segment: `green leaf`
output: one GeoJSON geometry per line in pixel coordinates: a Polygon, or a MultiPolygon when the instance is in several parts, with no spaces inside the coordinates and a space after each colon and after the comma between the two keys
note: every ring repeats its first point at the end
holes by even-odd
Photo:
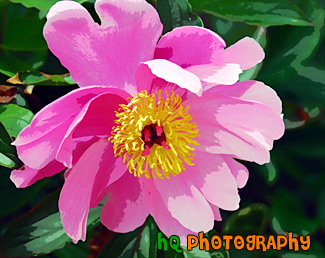
{"type": "Polygon", "coordinates": [[[269,215],[269,210],[267,206],[263,204],[257,203],[253,203],[239,210],[232,214],[224,224],[222,230],[222,234],[229,235],[240,235],[244,236],[254,234],[264,234],[266,229],[266,225],[269,215]]]}
{"type": "Polygon", "coordinates": [[[279,173],[277,165],[275,161],[276,160],[272,158],[270,162],[261,166],[262,165],[255,165],[253,166],[257,168],[256,169],[264,179],[267,183],[269,185],[273,185],[276,181],[279,175],[279,173]]]}
{"type": "Polygon", "coordinates": [[[88,257],[90,250],[87,242],[84,242],[80,241],[76,244],[72,244],[74,243],[67,244],[64,248],[57,250],[53,253],[56,256],[54,257],[60,258],[77,257],[84,258],[88,257]]]}
{"type": "MultiPolygon", "coordinates": [[[[47,49],[45,50],[40,50],[27,52],[25,51],[18,52],[12,51],[6,51],[1,55],[0,53],[0,73],[1,73],[9,77],[10,77],[14,76],[17,72],[22,71],[37,69],[41,67],[44,64],[48,51],[47,49]]],[[[1,50],[0,48],[0,52],[1,54],[1,50]]]]}
{"type": "Polygon", "coordinates": [[[0,40],[0,72],[8,76],[12,76],[19,71],[37,69],[43,65],[46,56],[48,52],[47,46],[42,34],[43,27],[46,19],[39,19],[37,10],[31,9],[27,9],[20,5],[12,4],[8,2],[0,2],[0,10],[1,16],[0,25],[3,29],[0,40]]]}
{"type": "MultiPolygon", "coordinates": [[[[11,145],[12,141],[12,140],[6,129],[4,125],[0,121],[0,165],[9,168],[16,168],[20,162],[18,158],[17,159],[17,155],[15,147],[11,145]]],[[[1,104],[0,108],[3,106],[1,104]]]]}
{"type": "MultiPolygon", "coordinates": [[[[241,39],[248,36],[254,38],[264,49],[267,43],[267,32],[266,28],[259,26],[255,26],[249,25],[245,23],[226,20],[218,17],[211,16],[209,24],[211,24],[211,28],[221,36],[227,42],[227,46],[231,46],[241,39]]],[[[261,63],[250,69],[243,71],[239,78],[240,81],[251,80],[255,79],[258,73],[262,66],[262,63],[261,63]]]]}
{"type": "MultiPolygon", "coordinates": [[[[18,190],[10,179],[10,175],[11,169],[0,167],[0,173],[1,177],[0,184],[0,195],[7,198],[1,198],[0,207],[0,216],[5,216],[11,214],[13,218],[12,213],[16,211],[24,205],[30,205],[32,198],[39,198],[35,195],[42,195],[43,193],[39,194],[41,190],[48,182],[48,178],[41,180],[29,187],[20,189],[18,190]]],[[[51,186],[55,185],[54,184],[52,179],[51,186]]]]}
{"type": "Polygon", "coordinates": [[[229,46],[235,43],[241,39],[247,36],[252,37],[255,35],[257,36],[258,34],[259,27],[251,25],[246,24],[246,23],[227,20],[222,18],[213,16],[209,16],[211,25],[213,30],[219,34],[222,38],[226,40],[227,46],[229,46]]]}
{"type": "Polygon", "coordinates": [[[45,20],[41,20],[36,17],[14,17],[16,18],[11,17],[7,23],[4,32],[1,44],[0,43],[0,48],[4,50],[19,51],[33,51],[43,49],[47,49],[47,47],[44,37],[43,39],[42,31],[44,26],[45,20]]]}
{"type": "Polygon", "coordinates": [[[287,251],[281,250],[279,253],[277,250],[278,257],[287,258],[316,258],[325,257],[325,254],[324,245],[312,237],[311,238],[311,246],[309,250],[308,251],[302,250],[301,249],[298,251],[291,251],[285,250],[287,251]]]}
{"type": "Polygon", "coordinates": [[[10,136],[15,137],[19,134],[22,129],[29,125],[32,120],[33,116],[34,116],[32,112],[29,110],[13,104],[2,104],[0,107],[0,121],[4,124],[10,135],[10,136]]]}
{"type": "Polygon", "coordinates": [[[192,13],[192,9],[191,6],[187,0],[157,0],[156,8],[159,14],[161,21],[163,24],[163,33],[168,32],[177,27],[188,25],[203,26],[203,22],[198,15],[192,13]]]}
{"type": "MultiPolygon", "coordinates": [[[[240,209],[231,215],[224,224],[221,232],[223,236],[224,235],[240,235],[244,238],[249,235],[267,235],[266,229],[269,218],[269,208],[264,204],[258,203],[254,203],[240,209]]],[[[229,256],[232,257],[241,257],[245,258],[258,257],[263,257],[262,252],[259,250],[249,251],[246,249],[239,250],[235,249],[233,245],[230,245],[229,256]]]]}
{"type": "MultiPolygon", "coordinates": [[[[8,257],[22,256],[24,257],[28,256],[45,254],[64,247],[66,244],[71,242],[71,240],[65,233],[60,218],[60,214],[58,210],[58,203],[59,191],[56,191],[45,200],[37,207],[20,218],[11,225],[9,227],[5,233],[0,244],[0,255],[8,257]]],[[[100,222],[100,216],[102,205],[99,205],[98,207],[91,209],[88,217],[87,226],[88,230],[96,225],[100,222]]]]}
{"type": "Polygon", "coordinates": [[[316,230],[320,223],[317,220],[309,218],[304,214],[304,210],[303,203],[295,196],[287,191],[282,190],[277,192],[274,196],[274,200],[271,207],[272,220],[271,222],[273,230],[278,234],[281,234],[287,232],[291,232],[295,233],[299,235],[305,235],[312,234],[316,230]]]}
{"type": "Polygon", "coordinates": [[[288,0],[270,0],[266,1],[260,0],[253,1],[247,0],[212,0],[208,1],[198,0],[189,0],[194,9],[203,12],[218,16],[226,19],[245,22],[249,24],[262,26],[289,25],[301,25],[299,26],[313,25],[309,19],[300,8],[288,0]]]}
{"type": "Polygon", "coordinates": [[[17,73],[16,75],[8,79],[7,82],[11,83],[12,84],[29,85],[33,85],[37,86],[38,85],[43,86],[41,85],[52,86],[61,86],[77,84],[72,80],[70,74],[55,75],[51,75],[40,72],[34,71],[27,71],[25,72],[17,73]]]}
{"type": "Polygon", "coordinates": [[[266,58],[263,66],[259,74],[258,79],[264,82],[268,85],[274,86],[277,92],[282,99],[299,104],[300,106],[313,108],[319,106],[324,106],[325,100],[325,84],[324,65],[322,61],[318,63],[310,62],[310,58],[314,56],[324,61],[324,52],[321,46],[325,40],[321,36],[324,29],[325,12],[320,2],[316,0],[304,1],[295,1],[309,16],[312,19],[314,26],[306,27],[297,27],[287,26],[272,28],[268,29],[268,47],[266,50],[266,58]]]}
{"type": "Polygon", "coordinates": [[[116,234],[110,242],[106,246],[103,250],[99,257],[99,258],[104,257],[155,257],[157,249],[157,237],[158,229],[152,217],[150,215],[146,221],[144,225],[131,232],[124,234],[116,234]]]}
{"type": "Polygon", "coordinates": [[[137,255],[139,258],[142,257],[153,257],[156,255],[157,249],[157,237],[158,229],[152,217],[148,217],[147,221],[145,224],[141,235],[142,235],[138,246],[137,255]]]}

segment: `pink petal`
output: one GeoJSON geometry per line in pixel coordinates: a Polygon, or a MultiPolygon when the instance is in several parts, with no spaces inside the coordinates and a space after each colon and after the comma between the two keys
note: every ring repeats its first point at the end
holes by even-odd
{"type": "Polygon", "coordinates": [[[238,82],[232,85],[219,85],[210,89],[207,94],[211,93],[220,95],[229,96],[249,101],[258,102],[263,104],[273,109],[274,113],[281,114],[282,110],[282,103],[276,92],[270,87],[265,85],[263,82],[249,80],[251,81],[246,81],[238,82]]]}
{"type": "Polygon", "coordinates": [[[122,233],[129,232],[135,229],[143,224],[149,214],[147,208],[141,188],[139,182],[139,178],[134,176],[127,171],[121,178],[114,183],[109,186],[107,190],[108,194],[108,199],[107,199],[103,208],[101,217],[102,219],[102,223],[109,229],[113,231],[122,233]]]}
{"type": "MultiPolygon", "coordinates": [[[[76,139],[73,143],[73,159],[72,164],[76,164],[82,156],[87,149],[96,142],[102,138],[95,136],[91,137],[87,137],[81,138],[76,139]]],[[[65,177],[68,175],[71,170],[67,170],[65,173],[65,177]]]]}
{"type": "MultiPolygon", "coordinates": [[[[146,200],[148,209],[150,213],[153,217],[157,225],[162,232],[168,237],[172,235],[176,235],[180,237],[181,243],[182,245],[186,245],[187,241],[187,235],[196,233],[185,227],[176,219],[172,216],[170,212],[167,208],[166,204],[163,200],[161,194],[157,189],[154,184],[154,179],[140,178],[140,182],[142,190],[146,200]]],[[[189,211],[184,211],[185,213],[189,211]]]]}
{"type": "Polygon", "coordinates": [[[214,214],[214,219],[217,221],[222,221],[222,218],[219,207],[216,206],[210,203],[211,208],[214,214]]]}
{"type": "Polygon", "coordinates": [[[65,168],[62,164],[55,161],[53,161],[40,170],[31,168],[27,166],[24,166],[24,169],[20,170],[12,170],[10,178],[13,183],[14,183],[17,188],[24,188],[29,186],[33,184],[37,181],[42,179],[46,177],[49,177],[64,170],[65,168]]]}
{"type": "Polygon", "coordinates": [[[145,90],[149,93],[155,93],[161,90],[161,94],[164,99],[167,97],[166,92],[170,93],[173,91],[178,95],[184,99],[189,92],[185,89],[180,87],[176,84],[167,82],[163,79],[158,77],[152,73],[150,69],[145,65],[141,64],[138,68],[136,75],[137,85],[138,92],[145,90]]]}
{"type": "Polygon", "coordinates": [[[193,160],[194,166],[188,166],[184,174],[185,179],[187,180],[189,185],[194,185],[202,192],[204,196],[208,201],[214,205],[219,207],[225,210],[235,210],[239,208],[240,199],[237,188],[237,183],[230,169],[224,159],[222,155],[218,155],[212,154],[205,152],[195,151],[195,156],[193,160]]]}
{"type": "Polygon", "coordinates": [[[197,65],[186,68],[186,70],[196,75],[200,78],[200,80],[206,83],[215,85],[218,84],[224,84],[229,85],[233,84],[237,82],[239,78],[239,75],[242,71],[239,65],[237,64],[226,64],[222,66],[220,65],[208,64],[204,64],[206,65],[197,65]]]}
{"type": "Polygon", "coordinates": [[[260,103],[240,100],[240,99],[214,94],[213,91],[208,91],[200,98],[192,98],[184,102],[184,106],[190,105],[189,113],[192,115],[194,121],[198,127],[200,135],[197,139],[200,143],[198,149],[218,154],[229,154],[241,159],[252,161],[262,164],[269,161],[269,150],[272,149],[273,141],[280,138],[284,132],[284,125],[280,114],[274,113],[272,109],[260,103]],[[201,113],[205,114],[204,118],[201,113]]]}
{"type": "Polygon", "coordinates": [[[200,96],[202,92],[202,86],[199,78],[195,75],[185,70],[179,66],[173,63],[163,59],[156,59],[154,60],[148,61],[140,64],[137,70],[136,75],[136,79],[137,83],[138,91],[145,90],[151,91],[152,84],[152,80],[157,77],[162,79],[167,83],[175,84],[180,87],[188,90],[200,96]]]}
{"type": "Polygon", "coordinates": [[[217,34],[210,30],[204,28],[192,26],[185,26],[176,28],[172,31],[164,35],[159,41],[156,48],[154,59],[165,59],[177,64],[184,68],[194,65],[206,64],[213,63],[216,56],[226,45],[223,39],[217,34]]]}
{"type": "MultiPolygon", "coordinates": [[[[112,144],[106,139],[101,139],[88,148],[67,176],[60,195],[59,206],[63,226],[67,234],[72,238],[75,243],[81,240],[85,241],[86,235],[86,225],[91,199],[95,195],[96,197],[101,189],[95,189],[97,177],[105,172],[109,179],[111,170],[110,166],[114,162],[114,158],[111,154],[112,150],[112,144]]],[[[120,177],[124,171],[121,171],[120,177]]]]}
{"type": "Polygon", "coordinates": [[[225,49],[219,57],[222,60],[226,63],[234,63],[239,64],[242,70],[246,70],[251,68],[262,61],[263,60],[265,56],[263,48],[253,39],[248,37],[245,37],[237,42],[231,46],[225,49]]]}
{"type": "Polygon", "coordinates": [[[192,231],[197,232],[203,231],[206,232],[213,228],[214,222],[214,216],[209,204],[204,197],[196,187],[192,184],[188,182],[184,179],[182,175],[178,175],[167,180],[154,180],[153,182],[155,186],[160,194],[163,203],[157,203],[157,205],[164,205],[169,211],[171,215],[175,219],[186,228],[192,231]]]}
{"type": "Polygon", "coordinates": [[[70,72],[72,77],[80,86],[95,85],[108,85],[124,88],[130,92],[134,92],[135,78],[135,73],[138,63],[152,59],[156,43],[162,31],[162,26],[157,13],[154,8],[143,0],[132,1],[130,0],[102,0],[96,2],[95,8],[101,20],[101,25],[95,23],[86,9],[79,4],[73,1],[61,1],[55,4],[50,10],[47,16],[48,20],[44,28],[44,36],[51,51],[59,58],[61,62],[70,72]]]}
{"type": "MultiPolygon", "coordinates": [[[[19,157],[23,162],[27,166],[35,169],[39,169],[43,168],[52,161],[54,161],[56,156],[57,151],[60,145],[60,140],[64,137],[65,133],[69,126],[73,118],[70,119],[61,124],[54,130],[49,133],[44,135],[37,139],[37,134],[38,132],[36,127],[35,129],[34,138],[35,140],[31,142],[21,145],[17,145],[17,152],[19,157]]],[[[22,136],[27,135],[24,130],[18,136],[17,141],[21,140],[19,138],[22,134],[22,136]]]]}
{"type": "Polygon", "coordinates": [[[105,162],[101,162],[101,166],[106,167],[106,169],[101,169],[98,173],[94,182],[92,195],[90,204],[90,208],[97,207],[100,202],[104,199],[107,194],[107,187],[112,184],[116,181],[120,179],[124,174],[128,172],[126,166],[123,162],[123,159],[120,157],[114,157],[113,149],[111,145],[111,148],[106,150],[105,157],[105,162]]]}
{"type": "Polygon", "coordinates": [[[73,154],[72,156],[73,144],[74,138],[89,136],[100,136],[108,138],[110,135],[112,126],[114,126],[116,118],[115,112],[118,110],[120,104],[126,104],[127,102],[125,98],[129,97],[122,93],[124,92],[118,92],[124,96],[117,95],[116,89],[110,88],[113,92],[111,93],[103,93],[94,98],[88,102],[74,119],[70,125],[64,136],[57,153],[56,159],[61,162],[68,167],[72,167],[73,154]]]}
{"type": "MultiPolygon", "coordinates": [[[[121,90],[113,88],[94,86],[75,90],[53,102],[37,113],[30,125],[23,129],[13,144],[16,145],[19,158],[28,166],[39,170],[51,161],[55,159],[61,143],[67,132],[69,130],[77,124],[75,119],[87,104],[87,103],[100,94],[105,92],[119,95],[126,99],[129,95],[121,90]]],[[[64,162],[68,165],[70,163],[64,162]]]]}
{"type": "Polygon", "coordinates": [[[83,106],[89,101],[94,98],[99,94],[106,92],[111,92],[110,88],[101,86],[94,86],[72,91],[64,96],[60,98],[48,105],[36,114],[32,121],[30,125],[23,129],[23,130],[13,144],[17,146],[32,142],[58,128],[62,124],[69,119],[79,113],[83,106]]]}
{"type": "Polygon", "coordinates": [[[201,124],[200,127],[200,132],[202,133],[197,140],[200,144],[197,148],[198,150],[205,151],[216,154],[228,154],[239,159],[250,161],[254,161],[260,164],[263,164],[269,162],[269,152],[265,148],[252,144],[239,136],[220,126],[215,125],[201,124]]]}
{"type": "Polygon", "coordinates": [[[239,135],[243,138],[248,139],[257,143],[270,150],[273,144],[273,140],[278,139],[284,134],[284,125],[280,115],[276,114],[269,108],[258,103],[251,103],[230,98],[224,98],[220,103],[222,106],[218,109],[217,119],[219,123],[230,131],[239,135]]]}
{"type": "Polygon", "coordinates": [[[227,164],[231,172],[235,178],[237,182],[237,187],[239,188],[243,188],[246,184],[248,180],[249,174],[249,173],[246,167],[240,163],[234,160],[233,158],[223,155],[224,160],[227,164]]]}

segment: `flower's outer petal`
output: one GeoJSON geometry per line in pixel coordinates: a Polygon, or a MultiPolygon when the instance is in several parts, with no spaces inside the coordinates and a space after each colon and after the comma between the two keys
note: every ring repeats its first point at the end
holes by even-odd
{"type": "Polygon", "coordinates": [[[249,173],[246,167],[240,163],[236,161],[232,158],[228,156],[224,155],[223,154],[223,158],[224,160],[227,164],[231,172],[235,178],[237,182],[237,187],[239,188],[243,188],[246,184],[248,180],[249,176],[249,173]]]}
{"type": "Polygon", "coordinates": [[[212,88],[208,91],[208,95],[210,93],[238,98],[244,100],[262,103],[263,104],[271,108],[275,113],[280,114],[282,111],[282,103],[276,92],[270,87],[265,85],[263,82],[250,80],[246,81],[238,82],[232,85],[218,85],[212,88]]]}
{"type": "Polygon", "coordinates": [[[61,163],[54,161],[53,161],[43,168],[39,170],[38,169],[28,168],[30,167],[26,166],[25,165],[23,169],[15,170],[12,171],[10,177],[11,181],[14,183],[17,188],[24,188],[29,186],[33,184],[37,181],[42,179],[46,177],[49,177],[64,170],[65,168],[61,163]]]}
{"type": "Polygon", "coordinates": [[[243,71],[240,68],[239,64],[231,64],[227,63],[229,64],[219,65],[210,64],[200,65],[191,66],[187,68],[186,69],[186,70],[191,72],[199,77],[201,81],[207,84],[211,84],[215,85],[218,84],[229,85],[233,84],[237,82],[239,78],[239,74],[243,71]]]}
{"type": "MultiPolygon", "coordinates": [[[[16,146],[18,155],[20,159],[27,166],[35,169],[39,169],[43,168],[52,161],[54,160],[58,149],[60,145],[60,140],[64,137],[65,133],[69,126],[73,118],[70,119],[61,124],[55,129],[41,137],[37,138],[37,137],[34,138],[35,140],[26,144],[18,145],[17,146],[15,141],[14,143],[16,146]]],[[[24,130],[18,136],[17,141],[20,135],[27,135],[24,130]]],[[[38,132],[36,127],[34,134],[36,136],[38,132]]]]}
{"type": "Polygon", "coordinates": [[[72,77],[80,86],[97,85],[110,85],[120,87],[130,92],[134,93],[135,79],[135,73],[137,66],[140,62],[146,61],[152,59],[155,47],[162,30],[162,26],[157,13],[154,8],[143,0],[134,1],[130,0],[100,0],[96,1],[95,8],[101,20],[101,25],[95,23],[86,9],[79,4],[73,1],[59,1],[51,8],[47,16],[47,22],[44,28],[44,36],[51,51],[59,58],[61,62],[70,72],[72,77]]]}
{"type": "Polygon", "coordinates": [[[124,233],[132,231],[143,224],[149,214],[145,200],[139,183],[139,179],[128,172],[126,172],[121,178],[114,183],[109,186],[107,190],[108,194],[108,197],[103,208],[101,218],[104,225],[109,229],[116,232],[124,233]]]}
{"type": "Polygon", "coordinates": [[[123,162],[123,158],[119,157],[114,157],[113,147],[111,145],[110,149],[107,149],[105,153],[105,159],[106,159],[105,163],[106,169],[101,169],[103,170],[98,171],[95,182],[94,182],[92,195],[90,204],[90,208],[97,207],[100,202],[104,199],[107,194],[107,187],[111,184],[118,180],[127,170],[125,165],[123,162]]]}
{"type": "Polygon", "coordinates": [[[242,70],[246,70],[251,68],[262,61],[263,60],[265,56],[263,48],[252,38],[248,37],[245,37],[223,51],[219,56],[220,60],[223,60],[225,64],[226,63],[234,63],[239,64],[242,70]]]}
{"type": "MultiPolygon", "coordinates": [[[[166,204],[163,200],[161,194],[157,189],[154,184],[154,179],[146,179],[148,178],[140,178],[141,187],[147,203],[148,209],[150,213],[153,217],[157,225],[162,232],[168,237],[172,235],[177,235],[180,239],[181,245],[186,245],[187,241],[187,235],[192,234],[198,234],[183,226],[178,220],[173,217],[168,209],[167,210],[166,204]]],[[[186,213],[190,213],[187,210],[186,213]]]]}
{"type": "Polygon", "coordinates": [[[32,168],[39,169],[47,165],[50,161],[54,160],[63,138],[64,138],[71,124],[79,113],[87,103],[100,94],[105,93],[114,93],[126,99],[129,95],[125,92],[115,88],[95,86],[91,86],[75,90],[62,97],[48,105],[35,115],[30,125],[23,129],[13,144],[16,145],[19,158],[28,166],[32,168]]]}
{"type": "Polygon", "coordinates": [[[224,210],[235,210],[239,208],[240,197],[239,197],[236,180],[231,171],[228,165],[224,159],[222,155],[218,155],[199,151],[195,150],[193,161],[194,166],[188,166],[183,176],[187,180],[189,185],[195,185],[203,194],[206,199],[212,204],[219,207],[224,210]]]}
{"type": "Polygon", "coordinates": [[[188,90],[200,96],[202,92],[202,86],[200,80],[197,76],[192,73],[169,61],[162,59],[157,59],[149,61],[139,64],[136,74],[136,79],[138,91],[146,90],[151,91],[153,84],[153,80],[157,77],[165,80],[167,84],[169,83],[178,85],[180,87],[188,90]]]}
{"type": "Polygon", "coordinates": [[[192,231],[197,232],[203,231],[206,232],[212,229],[214,222],[214,217],[213,213],[209,204],[200,191],[195,186],[184,179],[182,175],[177,175],[179,176],[169,178],[168,180],[153,180],[155,186],[160,193],[163,204],[158,202],[157,201],[157,205],[164,205],[169,211],[171,215],[175,219],[186,228],[192,231]]]}
{"type": "Polygon", "coordinates": [[[258,102],[242,100],[238,98],[214,94],[212,89],[203,94],[201,98],[194,97],[185,101],[184,106],[190,105],[189,112],[192,116],[199,129],[200,135],[196,140],[201,144],[197,148],[203,151],[207,151],[217,154],[229,154],[237,158],[250,161],[254,161],[259,164],[263,164],[269,162],[269,151],[273,146],[273,141],[280,138],[284,132],[284,125],[281,114],[274,112],[272,108],[258,102]],[[203,112],[206,116],[201,116],[203,112]]]}
{"type": "MultiPolygon", "coordinates": [[[[71,170],[66,179],[61,192],[59,202],[59,211],[60,209],[62,223],[66,233],[72,238],[75,243],[79,241],[80,239],[84,241],[86,236],[86,224],[91,201],[93,194],[97,176],[105,172],[108,178],[112,168],[109,167],[115,162],[115,158],[111,155],[112,144],[106,139],[100,139],[86,150],[75,166],[71,170]]],[[[124,173],[121,170],[121,175],[124,173]]],[[[96,193],[99,191],[96,188],[96,193]]]]}
{"type": "Polygon", "coordinates": [[[104,93],[108,91],[108,87],[98,86],[86,87],[88,88],[77,89],[71,92],[60,98],[48,105],[40,111],[34,116],[33,120],[30,125],[23,129],[23,130],[13,144],[17,146],[25,144],[32,142],[41,137],[56,129],[63,123],[68,120],[73,116],[77,114],[82,108],[89,101],[94,98],[99,94],[104,93]]]}
{"type": "MultiPolygon", "coordinates": [[[[118,109],[120,104],[127,104],[125,93],[123,96],[117,95],[117,92],[111,93],[106,93],[100,94],[88,102],[73,120],[66,132],[59,147],[57,152],[56,159],[61,162],[68,167],[72,167],[73,162],[73,157],[72,153],[73,149],[73,143],[76,138],[90,136],[94,136],[105,137],[108,139],[111,133],[111,130],[115,123],[116,117],[115,113],[118,109]]],[[[116,91],[116,89],[110,88],[112,90],[116,91]]]]}
{"type": "Polygon", "coordinates": [[[216,206],[210,203],[211,208],[214,214],[214,219],[217,221],[222,221],[222,218],[219,207],[216,206]]]}
{"type": "Polygon", "coordinates": [[[184,68],[194,65],[209,64],[215,62],[214,58],[217,58],[217,55],[226,45],[223,39],[217,34],[210,30],[204,28],[193,26],[181,26],[183,27],[176,28],[162,36],[157,45],[154,58],[157,59],[166,59],[184,68]]]}

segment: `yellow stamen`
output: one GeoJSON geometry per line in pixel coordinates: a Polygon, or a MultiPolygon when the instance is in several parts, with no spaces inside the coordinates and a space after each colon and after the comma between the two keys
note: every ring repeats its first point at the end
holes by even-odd
{"type": "Polygon", "coordinates": [[[115,156],[123,157],[123,161],[131,173],[138,177],[143,174],[148,178],[152,176],[155,178],[168,178],[172,175],[175,176],[185,170],[184,162],[190,166],[194,165],[192,161],[194,154],[190,152],[194,150],[193,145],[199,145],[193,138],[199,136],[196,124],[192,122],[192,117],[188,112],[188,107],[184,108],[182,105],[182,99],[173,92],[170,96],[166,91],[167,98],[163,99],[160,91],[155,94],[148,94],[147,91],[142,91],[129,100],[127,105],[121,104],[119,109],[116,113],[117,120],[115,120],[116,125],[112,129],[112,135],[109,139],[113,144],[114,152],[115,156]],[[147,135],[147,140],[143,135],[147,135]]]}

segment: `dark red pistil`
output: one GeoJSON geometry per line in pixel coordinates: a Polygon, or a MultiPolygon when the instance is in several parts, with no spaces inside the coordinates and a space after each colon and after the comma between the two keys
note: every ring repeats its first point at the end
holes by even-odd
{"type": "Polygon", "coordinates": [[[155,124],[152,124],[150,125],[145,126],[142,132],[142,139],[144,142],[144,150],[142,153],[143,156],[146,156],[150,154],[150,148],[156,143],[162,146],[167,150],[171,148],[166,144],[166,137],[162,127],[155,124]]]}

